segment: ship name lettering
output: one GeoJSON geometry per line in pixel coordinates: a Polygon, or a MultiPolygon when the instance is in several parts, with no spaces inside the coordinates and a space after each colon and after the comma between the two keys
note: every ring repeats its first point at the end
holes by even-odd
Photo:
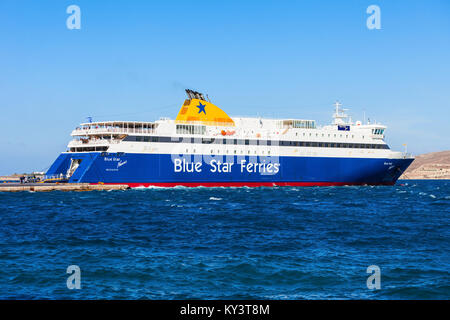
{"type": "Polygon", "coordinates": [[[217,172],[221,173],[224,172],[226,173],[231,172],[231,168],[233,165],[233,163],[223,163],[214,159],[215,160],[211,160],[210,164],[212,168],[209,170],[212,172],[217,172]]]}
{"type": "Polygon", "coordinates": [[[248,164],[246,160],[241,160],[241,173],[244,172],[244,168],[247,172],[252,173],[270,173],[277,174],[279,171],[280,164],[278,163],[255,163],[249,162],[248,164]]]}
{"type": "Polygon", "coordinates": [[[174,171],[177,172],[200,172],[203,170],[201,169],[202,163],[198,162],[186,162],[186,160],[184,159],[174,159],[174,171]]]}

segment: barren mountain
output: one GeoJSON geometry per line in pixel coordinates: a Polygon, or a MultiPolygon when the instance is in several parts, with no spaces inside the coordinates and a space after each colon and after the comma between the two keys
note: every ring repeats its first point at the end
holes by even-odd
{"type": "Polygon", "coordinates": [[[399,179],[450,179],[450,150],[446,151],[423,154],[418,156],[417,155],[414,161],[411,165],[399,179]]]}

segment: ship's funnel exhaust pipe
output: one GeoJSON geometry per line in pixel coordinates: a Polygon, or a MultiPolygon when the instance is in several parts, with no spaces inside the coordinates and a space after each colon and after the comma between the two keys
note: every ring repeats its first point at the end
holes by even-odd
{"type": "Polygon", "coordinates": [[[197,99],[201,100],[206,101],[203,94],[196,91],[191,90],[189,89],[185,89],[186,92],[188,97],[191,101],[193,99],[197,99]]]}

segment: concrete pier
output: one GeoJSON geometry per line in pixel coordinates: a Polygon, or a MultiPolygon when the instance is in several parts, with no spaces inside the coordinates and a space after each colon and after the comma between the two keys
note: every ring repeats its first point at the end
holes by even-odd
{"type": "Polygon", "coordinates": [[[58,184],[46,183],[26,184],[6,183],[2,183],[0,186],[0,192],[18,192],[23,191],[38,192],[61,191],[91,191],[96,190],[100,191],[115,190],[124,190],[129,189],[128,185],[115,184],[111,185],[97,184],[91,184],[81,183],[77,184],[71,183],[58,184]]]}

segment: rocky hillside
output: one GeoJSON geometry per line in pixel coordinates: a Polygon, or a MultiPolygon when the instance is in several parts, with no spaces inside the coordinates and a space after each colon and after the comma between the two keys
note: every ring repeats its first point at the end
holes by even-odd
{"type": "Polygon", "coordinates": [[[436,152],[424,154],[417,156],[412,164],[400,178],[401,179],[450,179],[450,150],[446,151],[436,152]]]}

